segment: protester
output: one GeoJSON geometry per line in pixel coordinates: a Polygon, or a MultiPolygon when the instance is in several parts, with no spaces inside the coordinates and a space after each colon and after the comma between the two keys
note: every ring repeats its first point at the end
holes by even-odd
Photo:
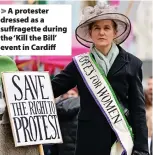
{"type": "MultiPolygon", "coordinates": [[[[5,106],[0,106],[1,110],[0,128],[0,155],[38,155],[39,153],[38,146],[34,145],[36,146],[17,147],[16,148],[14,142],[11,128],[8,113],[6,108],[6,104],[5,102],[5,106]]],[[[15,63],[10,57],[4,56],[0,56],[0,92],[2,96],[1,96],[0,100],[0,104],[5,101],[4,95],[2,87],[2,72],[10,72],[8,71],[14,72],[18,71],[18,69],[15,63]]]]}
{"type": "Polygon", "coordinates": [[[147,81],[147,85],[146,92],[149,100],[152,104],[152,93],[153,81],[153,77],[151,76],[150,76],[147,81]]]}
{"type": "Polygon", "coordinates": [[[59,74],[52,80],[52,85],[55,98],[71,89],[77,85],[78,90],[80,97],[80,110],[78,118],[78,124],[76,148],[75,155],[124,155],[148,155],[148,134],[146,122],[146,116],[142,83],[142,71],[141,69],[142,63],[139,59],[125,51],[120,45],[121,43],[125,41],[129,34],[131,29],[131,24],[129,19],[124,14],[118,13],[115,7],[101,3],[93,7],[86,7],[83,12],[81,21],[79,25],[76,29],[76,37],[79,42],[86,47],[90,48],[89,53],[82,54],[73,58],[73,61],[59,74]],[[126,117],[129,121],[127,123],[126,117]],[[132,132],[130,127],[130,125],[132,128],[132,132]]]}
{"type": "Polygon", "coordinates": [[[62,95],[61,94],[61,99],[59,100],[66,99],[72,97],[78,97],[78,93],[77,88],[74,88],[70,90],[69,91],[62,95]]]}
{"type": "Polygon", "coordinates": [[[153,79],[151,76],[149,79],[148,77],[147,83],[147,87],[145,93],[145,100],[146,114],[147,121],[148,131],[148,140],[149,150],[151,150],[151,146],[152,132],[152,124],[153,126],[152,121],[153,123],[152,116],[152,89],[153,79]]]}
{"type": "Polygon", "coordinates": [[[57,106],[57,110],[59,121],[60,126],[63,140],[63,143],[61,144],[57,144],[52,146],[52,149],[51,149],[53,153],[50,155],[74,155],[75,151],[76,141],[76,136],[78,120],[78,114],[80,106],[80,98],[78,97],[72,97],[62,100],[56,104],[57,106]]]}
{"type": "Polygon", "coordinates": [[[44,144],[43,146],[45,155],[74,155],[76,139],[77,123],[77,117],[79,110],[80,105],[79,101],[78,92],[77,88],[74,88],[65,93],[66,94],[61,95],[60,99],[58,99],[56,103],[56,107],[57,109],[59,122],[61,130],[63,140],[63,144],[53,144],[55,145],[48,144],[44,144]]]}

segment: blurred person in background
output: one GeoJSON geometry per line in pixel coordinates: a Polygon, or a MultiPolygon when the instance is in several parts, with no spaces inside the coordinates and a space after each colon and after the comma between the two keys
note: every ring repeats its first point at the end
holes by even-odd
{"type": "Polygon", "coordinates": [[[151,76],[150,76],[147,81],[147,86],[146,90],[147,96],[150,102],[152,103],[152,93],[153,81],[153,77],[151,76]]]}
{"type": "Polygon", "coordinates": [[[57,111],[60,127],[63,140],[63,142],[62,144],[58,144],[52,145],[51,150],[52,154],[50,155],[74,155],[75,151],[76,141],[76,136],[78,120],[78,115],[80,107],[80,99],[78,95],[78,92],[76,88],[73,88],[63,95],[64,97],[57,103],[56,104],[57,111]]]}
{"type": "MultiPolygon", "coordinates": [[[[7,97],[5,97],[5,94],[2,87],[2,73],[5,72],[18,72],[18,68],[14,60],[7,56],[0,56],[0,155],[38,155],[39,153],[38,149],[36,145],[35,146],[19,147],[15,147],[14,144],[13,133],[12,135],[11,124],[12,120],[9,118],[8,111],[6,104],[7,97]]],[[[13,94],[13,91],[12,92],[13,94]]]]}
{"type": "Polygon", "coordinates": [[[124,155],[148,155],[148,133],[146,121],[146,117],[144,96],[142,84],[142,61],[137,58],[123,49],[120,44],[126,40],[129,35],[131,28],[130,20],[124,15],[120,13],[112,6],[103,4],[99,4],[93,7],[86,7],[82,14],[82,19],[79,25],[76,29],[76,38],[81,44],[89,48],[89,53],[85,53],[81,55],[74,57],[73,60],[60,74],[56,75],[52,81],[52,86],[55,98],[76,86],[77,86],[80,97],[80,111],[78,117],[78,125],[76,147],[75,155],[124,155]],[[130,127],[132,127],[133,134],[130,127]]]}
{"type": "Polygon", "coordinates": [[[66,99],[72,97],[78,97],[78,92],[77,88],[74,88],[70,90],[69,91],[62,95],[61,96],[61,100],[64,99],[66,99]]]}
{"type": "Polygon", "coordinates": [[[77,88],[73,88],[64,94],[59,97],[61,98],[57,100],[56,105],[59,122],[62,136],[63,140],[63,144],[53,144],[55,145],[47,144],[43,145],[44,147],[44,151],[45,155],[74,155],[76,139],[77,123],[78,122],[77,118],[80,106],[80,99],[79,97],[77,88]]]}
{"type": "Polygon", "coordinates": [[[148,130],[148,142],[149,150],[153,149],[151,147],[152,133],[152,127],[153,123],[151,122],[153,122],[152,117],[152,90],[153,80],[152,76],[148,78],[147,83],[147,87],[145,91],[145,103],[146,111],[146,115],[148,130]]]}

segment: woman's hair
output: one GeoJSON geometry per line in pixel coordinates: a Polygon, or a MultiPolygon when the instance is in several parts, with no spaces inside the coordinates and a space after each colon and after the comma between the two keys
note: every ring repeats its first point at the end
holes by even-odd
{"type": "MultiPolygon", "coordinates": [[[[114,30],[117,31],[117,25],[115,21],[113,20],[111,20],[113,25],[114,30]]],[[[89,24],[89,30],[91,30],[95,22],[93,22],[89,24]]]]}

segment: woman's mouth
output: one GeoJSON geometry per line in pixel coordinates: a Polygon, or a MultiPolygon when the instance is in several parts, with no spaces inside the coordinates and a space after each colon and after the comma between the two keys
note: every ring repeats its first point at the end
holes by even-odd
{"type": "Polygon", "coordinates": [[[104,38],[100,38],[97,40],[107,40],[104,38]]]}

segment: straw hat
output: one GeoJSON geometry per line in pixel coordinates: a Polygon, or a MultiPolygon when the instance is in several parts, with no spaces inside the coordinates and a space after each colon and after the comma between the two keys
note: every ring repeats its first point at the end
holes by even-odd
{"type": "Polygon", "coordinates": [[[129,36],[131,29],[131,23],[128,17],[122,14],[117,12],[117,7],[107,5],[106,3],[99,3],[93,7],[89,6],[85,7],[82,13],[82,18],[80,23],[75,32],[76,38],[82,45],[89,48],[91,43],[93,43],[91,38],[89,34],[89,24],[99,20],[109,19],[114,21],[117,25],[117,36],[114,40],[114,41],[116,44],[120,44],[125,41],[128,36],[129,36]]]}

